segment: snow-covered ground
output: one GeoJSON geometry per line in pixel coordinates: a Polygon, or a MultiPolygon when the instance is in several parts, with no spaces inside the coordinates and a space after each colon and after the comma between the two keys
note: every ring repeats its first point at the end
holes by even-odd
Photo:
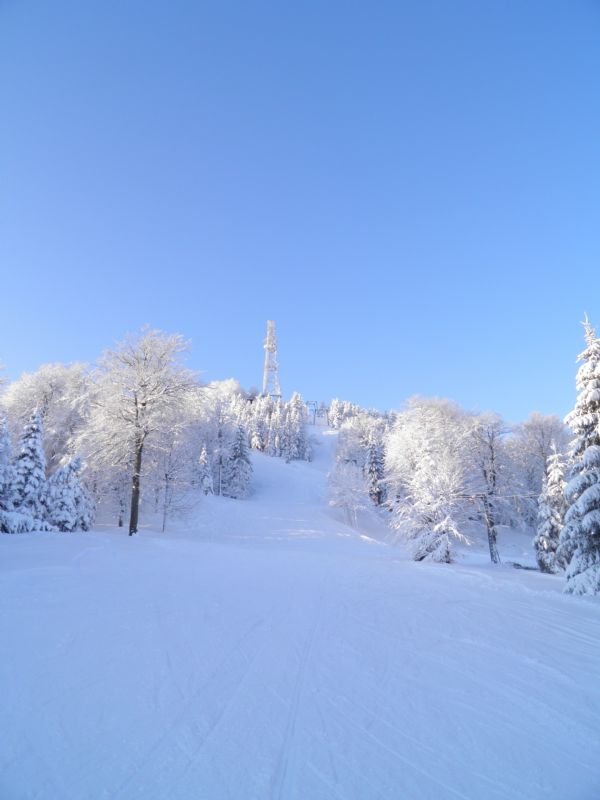
{"type": "MultiPolygon", "coordinates": [[[[362,536],[327,508],[325,480],[333,437],[324,434],[312,465],[255,456],[255,493],[249,501],[204,499],[189,523],[164,534],[145,529],[131,540],[121,531],[107,529],[85,534],[29,534],[0,537],[0,799],[77,800],[143,798],[147,800],[453,800],[597,800],[600,796],[600,601],[563,596],[561,578],[487,564],[483,547],[451,566],[414,564],[396,547],[384,543],[385,531],[374,515],[361,521],[362,536]]],[[[523,541],[510,543],[516,555],[527,555],[523,541]]]]}

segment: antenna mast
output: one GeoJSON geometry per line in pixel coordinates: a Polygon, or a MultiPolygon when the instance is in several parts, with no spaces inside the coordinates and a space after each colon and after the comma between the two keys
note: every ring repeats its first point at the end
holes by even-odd
{"type": "Polygon", "coordinates": [[[275,399],[281,398],[281,391],[278,374],[277,348],[277,344],[275,332],[275,322],[270,320],[267,323],[267,336],[264,345],[265,353],[262,394],[270,396],[275,399]]]}

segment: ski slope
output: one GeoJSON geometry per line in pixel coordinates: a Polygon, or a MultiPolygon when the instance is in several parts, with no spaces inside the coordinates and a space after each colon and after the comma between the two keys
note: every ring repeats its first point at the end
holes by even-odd
{"type": "Polygon", "coordinates": [[[255,456],[255,493],[249,501],[203,499],[190,522],[162,535],[147,528],[131,540],[122,530],[100,530],[86,534],[35,534],[0,537],[0,731],[0,798],[4,800],[403,800],[597,800],[600,796],[600,602],[561,595],[562,579],[488,564],[427,565],[411,563],[400,548],[384,543],[385,531],[374,515],[361,521],[362,533],[350,529],[326,505],[326,477],[334,436],[323,434],[312,465],[255,456]]]}

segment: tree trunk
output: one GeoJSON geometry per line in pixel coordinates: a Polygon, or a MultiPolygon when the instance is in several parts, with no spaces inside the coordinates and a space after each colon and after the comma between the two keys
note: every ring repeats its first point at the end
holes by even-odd
{"type": "Polygon", "coordinates": [[[140,479],[142,463],[143,440],[138,439],[135,446],[134,469],[132,480],[131,510],[130,514],[129,533],[130,536],[138,532],[139,502],[140,502],[140,479]]]}
{"type": "Polygon", "coordinates": [[[497,545],[497,532],[495,522],[495,518],[492,504],[490,503],[489,498],[484,496],[483,500],[484,510],[484,515],[486,524],[491,561],[495,564],[500,564],[501,562],[497,545]]]}
{"type": "Polygon", "coordinates": [[[166,529],[167,518],[170,501],[170,479],[168,473],[165,473],[164,496],[163,504],[162,527],[162,532],[164,533],[166,529]]]}

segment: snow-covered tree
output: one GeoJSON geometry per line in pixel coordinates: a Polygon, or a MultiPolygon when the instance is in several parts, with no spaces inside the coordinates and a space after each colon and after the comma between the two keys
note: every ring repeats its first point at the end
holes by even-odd
{"type": "Polygon", "coordinates": [[[243,428],[239,425],[234,439],[230,447],[227,459],[224,465],[221,492],[224,496],[232,498],[245,498],[249,491],[253,471],[247,443],[247,436],[243,428]]]}
{"type": "Polygon", "coordinates": [[[331,507],[343,509],[347,522],[351,527],[356,527],[358,523],[358,513],[369,507],[369,501],[365,479],[361,469],[354,464],[348,462],[338,461],[329,477],[329,492],[330,496],[329,503],[331,507]]]}
{"type": "Polygon", "coordinates": [[[365,471],[368,458],[369,450],[372,444],[383,453],[384,447],[384,439],[388,431],[388,424],[382,415],[376,412],[358,409],[352,415],[345,419],[341,425],[339,434],[337,438],[337,459],[341,461],[355,464],[365,471]]]}
{"type": "Polygon", "coordinates": [[[250,429],[250,447],[260,452],[264,451],[266,444],[266,438],[264,426],[262,420],[255,418],[252,421],[250,429]]]}
{"type": "Polygon", "coordinates": [[[42,425],[39,413],[34,411],[22,434],[20,450],[15,463],[15,479],[14,484],[15,494],[14,501],[15,507],[37,519],[42,520],[44,516],[44,498],[46,486],[46,463],[43,445],[42,425]]]}
{"type": "Polygon", "coordinates": [[[563,464],[560,454],[554,448],[548,457],[547,476],[543,482],[543,487],[538,502],[538,524],[537,533],[533,541],[536,558],[540,571],[548,573],[557,573],[561,566],[557,560],[557,551],[561,531],[563,526],[564,508],[564,492],[565,486],[563,464]]]}
{"type": "Polygon", "coordinates": [[[567,506],[558,554],[559,558],[568,562],[566,592],[574,594],[596,594],[600,592],[600,340],[586,317],[584,324],[586,347],[577,359],[582,363],[578,371],[576,381],[578,396],[573,411],[567,416],[566,421],[575,437],[570,450],[571,471],[565,492],[567,506]]]}
{"type": "Polygon", "coordinates": [[[265,452],[270,456],[274,456],[278,457],[282,455],[282,446],[281,435],[283,420],[283,405],[281,401],[275,403],[270,416],[267,441],[265,452]]]}
{"type": "Polygon", "coordinates": [[[542,491],[543,480],[548,476],[548,460],[554,448],[559,453],[564,453],[568,444],[568,430],[560,418],[553,415],[544,415],[534,411],[523,423],[514,427],[503,443],[504,452],[511,462],[507,466],[511,474],[511,483],[514,489],[514,495],[511,504],[515,517],[515,522],[519,520],[531,527],[538,525],[538,498],[542,491]]]}
{"type": "Polygon", "coordinates": [[[0,418],[0,509],[7,511],[13,511],[15,499],[15,470],[12,461],[12,450],[10,436],[7,424],[5,418],[0,418]]]}
{"type": "Polygon", "coordinates": [[[49,523],[60,531],[69,532],[80,530],[86,531],[90,529],[93,523],[95,508],[91,497],[80,479],[81,463],[80,458],[75,458],[65,466],[58,469],[47,481],[44,502],[46,509],[46,518],[49,523]]]}
{"type": "Polygon", "coordinates": [[[283,441],[282,446],[283,455],[287,462],[294,460],[308,460],[309,448],[306,433],[306,424],[307,414],[306,407],[301,397],[298,393],[294,393],[290,401],[286,405],[283,425],[282,436],[283,441]]]}
{"type": "Polygon", "coordinates": [[[33,520],[29,516],[15,511],[15,504],[17,500],[15,486],[15,471],[12,460],[12,451],[10,437],[6,421],[3,417],[0,421],[0,533],[15,533],[33,529],[33,520]]]}
{"type": "Polygon", "coordinates": [[[127,467],[131,470],[131,493],[129,535],[136,534],[138,527],[143,458],[146,449],[170,427],[195,385],[193,375],[181,365],[180,359],[187,345],[179,334],[170,335],[157,330],[145,328],[139,335],[127,338],[113,350],[107,351],[101,359],[95,377],[95,390],[88,423],[82,440],[89,459],[120,469],[127,467]]]}
{"type": "Polygon", "coordinates": [[[203,434],[202,426],[198,417],[197,389],[190,391],[181,404],[165,413],[164,417],[161,421],[161,428],[147,443],[145,450],[143,500],[149,505],[153,503],[155,513],[162,513],[162,531],[166,530],[168,518],[174,514],[183,516],[190,512],[198,501],[197,493],[193,490],[199,486],[198,467],[198,452],[203,434]]]}
{"type": "Polygon", "coordinates": [[[361,409],[356,405],[348,401],[342,401],[335,397],[330,404],[327,416],[329,426],[335,429],[340,429],[345,421],[360,413],[361,409]]]}
{"type": "Polygon", "coordinates": [[[81,364],[45,364],[32,373],[26,373],[8,386],[2,398],[2,404],[10,417],[13,435],[16,437],[35,409],[39,412],[44,432],[44,448],[48,471],[52,472],[72,457],[74,450],[74,439],[85,423],[89,402],[90,382],[87,368],[81,364]]]}
{"type": "Polygon", "coordinates": [[[330,427],[337,429],[340,427],[343,420],[343,407],[341,402],[337,398],[331,399],[328,415],[328,423],[330,427]]]}
{"type": "MultiPolygon", "coordinates": [[[[222,493],[225,466],[228,459],[231,445],[236,435],[237,429],[240,423],[247,435],[246,425],[241,422],[240,418],[245,418],[246,407],[253,405],[246,400],[238,381],[227,380],[212,383],[199,389],[197,398],[198,408],[197,443],[196,454],[204,447],[207,453],[208,463],[212,470],[212,490],[217,496],[222,493]]],[[[199,466],[196,462],[196,474],[199,466]]]]}
{"type": "Polygon", "coordinates": [[[197,476],[198,483],[202,492],[206,495],[214,493],[212,468],[210,462],[207,450],[206,445],[203,445],[198,461],[197,476]]]}
{"type": "Polygon", "coordinates": [[[485,413],[473,418],[470,440],[470,452],[471,466],[468,492],[480,503],[487,534],[491,563],[500,563],[500,557],[497,545],[498,526],[506,516],[510,498],[508,467],[509,461],[505,447],[505,440],[508,430],[503,421],[497,414],[485,413]]]}
{"type": "Polygon", "coordinates": [[[410,543],[414,559],[450,562],[453,557],[453,541],[467,541],[460,529],[463,511],[463,501],[467,480],[465,450],[470,429],[470,423],[464,412],[448,401],[413,398],[407,405],[407,409],[399,415],[387,438],[386,455],[387,477],[391,490],[388,502],[393,513],[393,527],[410,543]]]}
{"type": "Polygon", "coordinates": [[[381,505],[384,499],[384,460],[382,447],[376,441],[371,440],[368,446],[367,455],[364,469],[364,473],[366,478],[369,496],[372,502],[376,505],[381,505]]]}

